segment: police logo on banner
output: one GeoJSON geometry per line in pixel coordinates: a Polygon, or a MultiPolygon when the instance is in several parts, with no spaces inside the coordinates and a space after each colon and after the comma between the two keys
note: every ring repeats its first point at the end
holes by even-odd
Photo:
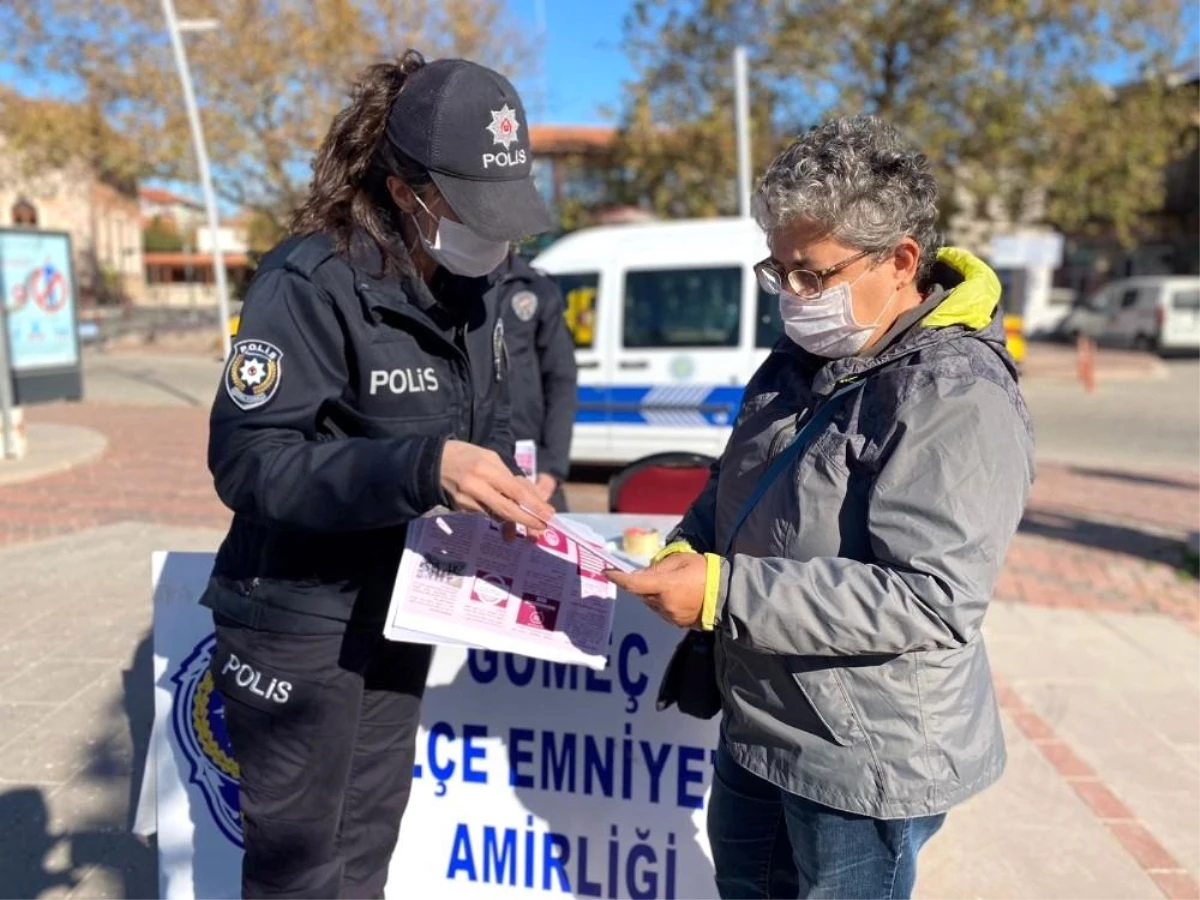
{"type": "Polygon", "coordinates": [[[538,298],[536,294],[531,291],[520,291],[514,295],[511,302],[514,313],[521,322],[528,322],[535,316],[538,306],[538,298]]]}
{"type": "Polygon", "coordinates": [[[225,722],[224,699],[216,689],[209,666],[216,644],[216,635],[210,635],[199,643],[171,678],[174,689],[174,700],[172,706],[172,723],[177,742],[189,764],[188,780],[200,790],[213,819],[223,834],[239,848],[243,846],[242,829],[238,789],[239,767],[233,757],[232,748],[225,722]]]}
{"type": "Polygon", "coordinates": [[[225,389],[235,404],[243,410],[253,410],[266,404],[274,397],[280,384],[282,352],[270,342],[251,340],[243,340],[234,345],[226,370],[225,379],[225,389]]]}

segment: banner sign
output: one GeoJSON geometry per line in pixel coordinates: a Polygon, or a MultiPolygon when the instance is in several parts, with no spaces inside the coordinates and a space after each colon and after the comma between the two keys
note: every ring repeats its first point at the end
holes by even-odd
{"type": "Polygon", "coordinates": [[[47,368],[64,368],[77,366],[79,362],[78,334],[76,330],[75,285],[69,236],[63,233],[3,229],[0,233],[0,292],[4,299],[7,322],[11,367],[18,372],[47,368]]]}
{"type": "MultiPolygon", "coordinates": [[[[443,647],[437,649],[424,702],[412,793],[390,872],[387,895],[448,898],[518,897],[705,898],[716,896],[705,830],[705,809],[717,739],[717,724],[654,709],[654,698],[664,666],[681,635],[630,597],[618,598],[607,669],[597,671],[495,652],[443,647]]],[[[161,897],[239,897],[241,838],[236,763],[224,725],[222,701],[207,667],[215,644],[209,611],[197,605],[212,565],[212,554],[158,553],[153,559],[156,721],[151,760],[156,760],[157,820],[161,897]]]]}

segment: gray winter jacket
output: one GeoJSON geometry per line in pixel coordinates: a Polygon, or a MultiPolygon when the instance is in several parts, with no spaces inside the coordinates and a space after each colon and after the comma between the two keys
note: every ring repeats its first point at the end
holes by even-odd
{"type": "Polygon", "coordinates": [[[686,539],[698,551],[721,552],[737,515],[773,457],[837,385],[862,380],[798,462],[774,481],[745,521],[722,563],[716,617],[718,679],[724,701],[723,738],[741,765],[787,791],[838,809],[884,819],[941,813],[997,780],[1007,758],[980,625],[1031,488],[1034,467],[1031,423],[1005,343],[998,306],[1000,286],[993,272],[966,251],[946,249],[940,255],[934,276],[941,287],[895,325],[870,354],[832,361],[818,359],[783,340],[752,379],[727,449],[673,538],[686,539]]]}

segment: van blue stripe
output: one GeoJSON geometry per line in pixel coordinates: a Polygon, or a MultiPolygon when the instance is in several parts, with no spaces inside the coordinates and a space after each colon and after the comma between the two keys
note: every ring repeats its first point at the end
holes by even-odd
{"type": "Polygon", "coordinates": [[[580,385],[577,389],[578,406],[575,420],[576,424],[648,424],[685,427],[701,424],[697,417],[707,424],[720,427],[732,425],[744,396],[744,386],[714,386],[698,396],[694,393],[687,401],[672,400],[670,395],[679,393],[676,388],[687,390],[688,385],[628,385],[610,386],[580,385]]]}

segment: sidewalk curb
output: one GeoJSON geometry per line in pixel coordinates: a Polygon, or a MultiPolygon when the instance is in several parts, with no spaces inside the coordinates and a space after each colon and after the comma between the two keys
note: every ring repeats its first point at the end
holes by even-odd
{"type": "Polygon", "coordinates": [[[27,425],[28,451],[22,460],[0,460],[0,486],[21,484],[68,471],[95,461],[104,454],[108,446],[108,438],[98,431],[80,426],[55,423],[31,422],[27,425]]]}

